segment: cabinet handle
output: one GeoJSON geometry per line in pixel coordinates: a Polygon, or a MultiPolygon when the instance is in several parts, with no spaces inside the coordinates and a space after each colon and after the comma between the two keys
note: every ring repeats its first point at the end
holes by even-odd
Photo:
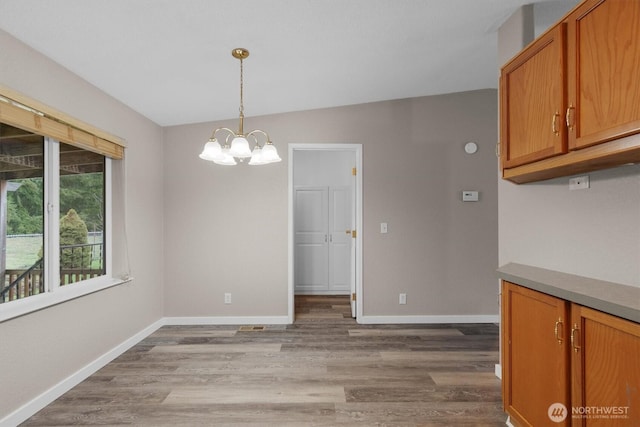
{"type": "Polygon", "coordinates": [[[563,323],[561,318],[559,318],[558,321],[555,322],[554,333],[555,337],[558,342],[558,344],[562,344],[563,340],[561,336],[559,334],[559,329],[560,327],[563,323]]]}
{"type": "Polygon", "coordinates": [[[556,126],[557,118],[561,116],[560,115],[559,112],[556,111],[552,118],[552,130],[553,134],[557,136],[559,135],[559,131],[556,126]]]}
{"type": "Polygon", "coordinates": [[[575,333],[579,331],[580,330],[577,325],[578,324],[574,324],[573,328],[572,328],[570,337],[571,339],[571,344],[574,351],[575,352],[577,353],[580,349],[581,347],[576,344],[577,339],[575,337],[575,333]]]}
{"type": "Polygon", "coordinates": [[[573,130],[574,126],[573,114],[571,114],[572,110],[576,109],[575,108],[571,103],[570,105],[566,110],[566,114],[565,118],[566,124],[569,130],[573,130]]]}

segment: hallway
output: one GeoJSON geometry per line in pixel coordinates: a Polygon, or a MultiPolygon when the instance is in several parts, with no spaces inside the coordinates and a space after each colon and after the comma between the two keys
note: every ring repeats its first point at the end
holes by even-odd
{"type": "Polygon", "coordinates": [[[325,296],[307,295],[295,295],[295,324],[301,324],[305,322],[336,322],[355,325],[355,321],[351,316],[350,300],[348,295],[341,295],[337,296],[331,295],[325,296]]]}

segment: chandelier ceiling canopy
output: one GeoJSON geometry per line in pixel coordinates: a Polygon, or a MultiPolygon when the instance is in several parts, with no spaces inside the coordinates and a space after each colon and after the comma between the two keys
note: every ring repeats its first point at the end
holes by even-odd
{"type": "Polygon", "coordinates": [[[232,49],[231,55],[240,61],[240,99],[238,132],[222,127],[215,129],[206,143],[202,152],[199,156],[202,159],[221,165],[235,165],[249,158],[248,165],[262,165],[281,161],[276,148],[273,144],[267,132],[259,129],[253,130],[245,134],[243,129],[244,121],[243,88],[243,60],[249,56],[249,50],[242,48],[232,49]],[[253,143],[253,149],[250,148],[253,143]]]}

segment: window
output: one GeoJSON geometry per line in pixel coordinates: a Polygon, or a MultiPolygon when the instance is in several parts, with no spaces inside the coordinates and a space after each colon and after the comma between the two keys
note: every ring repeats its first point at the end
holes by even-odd
{"type": "Polygon", "coordinates": [[[60,282],[61,286],[104,275],[106,266],[104,245],[105,238],[105,156],[66,144],[60,144],[59,157],[59,214],[60,282]]]}
{"type": "MultiPolygon", "coordinates": [[[[113,233],[111,229],[112,203],[112,162],[123,158],[123,145],[104,138],[105,134],[90,127],[82,128],[83,124],[66,116],[57,117],[25,106],[23,102],[7,98],[0,85],[0,321],[102,289],[124,281],[113,277],[111,254],[113,233]]],[[[124,221],[120,217],[118,221],[120,229],[124,221]]]]}
{"type": "Polygon", "coordinates": [[[9,126],[0,124],[0,279],[4,278],[0,292],[0,303],[42,293],[45,291],[43,271],[44,249],[44,138],[26,131],[9,126]]]}
{"type": "Polygon", "coordinates": [[[0,291],[0,304],[41,294],[65,286],[106,275],[105,180],[107,159],[102,155],[0,123],[0,210],[6,220],[0,222],[0,239],[4,239],[0,256],[0,277],[5,277],[0,291]],[[57,213],[51,208],[45,209],[45,199],[48,207],[59,206],[57,213]],[[51,272],[54,267],[58,273],[55,277],[51,272]]]}

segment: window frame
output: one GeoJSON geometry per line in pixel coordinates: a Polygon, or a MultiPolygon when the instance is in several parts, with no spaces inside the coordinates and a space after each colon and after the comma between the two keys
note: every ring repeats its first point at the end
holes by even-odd
{"type": "Polygon", "coordinates": [[[45,292],[20,299],[7,302],[0,304],[0,322],[2,322],[56,305],[115,286],[129,281],[113,277],[113,266],[112,262],[113,238],[112,224],[113,208],[113,171],[112,164],[114,160],[105,155],[104,185],[105,221],[103,233],[105,265],[105,275],[80,281],[60,287],[59,217],[60,167],[59,149],[61,142],[55,138],[44,136],[45,169],[44,174],[44,234],[45,260],[44,268],[45,280],[45,292]]]}

